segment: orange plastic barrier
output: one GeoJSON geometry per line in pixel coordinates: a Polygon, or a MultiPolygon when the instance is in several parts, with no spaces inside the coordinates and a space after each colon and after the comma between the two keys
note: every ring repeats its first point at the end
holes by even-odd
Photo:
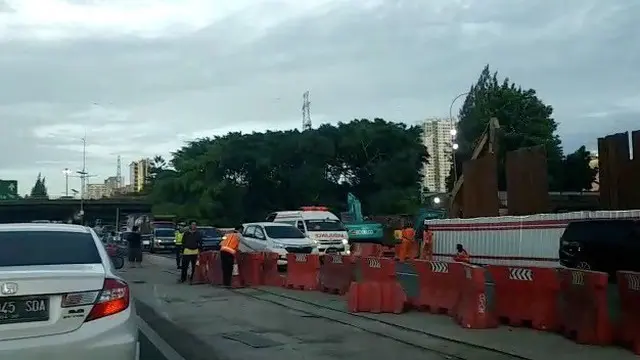
{"type": "Polygon", "coordinates": [[[463,272],[456,273],[459,277],[457,283],[460,288],[460,297],[455,309],[455,317],[457,322],[464,328],[479,329],[484,329],[497,327],[497,322],[493,310],[488,301],[486,292],[485,277],[485,269],[482,267],[465,263],[461,263],[463,272]]]}
{"type": "Polygon", "coordinates": [[[418,296],[412,301],[412,305],[420,310],[425,310],[434,313],[453,315],[457,303],[460,296],[460,287],[458,283],[462,269],[462,264],[458,263],[420,260],[413,260],[412,263],[418,276],[419,290],[418,296]]]}
{"type": "Polygon", "coordinates": [[[347,292],[351,283],[354,279],[355,261],[351,256],[347,256],[335,254],[326,255],[321,259],[323,260],[320,269],[320,289],[324,292],[326,292],[343,295],[347,292]]]}
{"type": "Polygon", "coordinates": [[[317,290],[319,287],[319,280],[320,262],[319,255],[305,254],[287,254],[287,268],[286,287],[304,290],[317,290]]]}
{"type": "Polygon", "coordinates": [[[274,286],[281,287],[285,285],[286,279],[284,275],[279,272],[277,263],[279,258],[279,254],[270,252],[265,252],[267,253],[263,253],[264,258],[263,263],[263,281],[264,285],[269,286],[274,286]]]}
{"type": "Polygon", "coordinates": [[[495,293],[495,314],[500,322],[513,326],[525,326],[540,330],[556,331],[559,327],[558,312],[558,296],[560,289],[559,279],[555,268],[521,267],[490,265],[487,268],[493,278],[495,293]]]}
{"type": "Polygon", "coordinates": [[[621,304],[622,315],[620,325],[619,338],[620,342],[632,350],[636,354],[640,355],[640,272],[618,271],[616,275],[621,304]]]}
{"type": "Polygon", "coordinates": [[[351,255],[358,257],[379,257],[382,252],[382,247],[380,244],[360,243],[351,244],[351,255]]]}
{"type": "Polygon", "coordinates": [[[211,264],[213,252],[211,251],[207,251],[199,253],[194,274],[193,284],[204,284],[208,283],[208,277],[211,270],[211,264]]]}
{"type": "Polygon", "coordinates": [[[357,264],[360,271],[361,277],[359,281],[351,283],[347,296],[348,302],[348,307],[351,312],[396,313],[400,313],[404,311],[407,298],[402,286],[397,282],[395,267],[396,265],[394,259],[367,257],[358,259],[357,264]]]}
{"type": "Polygon", "coordinates": [[[244,286],[255,286],[264,285],[263,269],[264,255],[263,253],[238,253],[236,260],[238,267],[238,271],[241,277],[244,286]]]}
{"type": "Polygon", "coordinates": [[[559,307],[560,321],[560,329],[563,335],[580,344],[603,345],[612,344],[613,332],[611,321],[609,317],[607,300],[608,274],[601,272],[562,268],[557,270],[560,282],[560,303],[559,307]]]}
{"type": "MultiPolygon", "coordinates": [[[[212,251],[212,257],[210,269],[208,276],[209,283],[213,285],[219,286],[223,284],[222,273],[221,259],[219,251],[212,251]]],[[[243,287],[243,282],[242,282],[238,267],[236,262],[234,265],[231,288],[239,288],[243,287]]]]}

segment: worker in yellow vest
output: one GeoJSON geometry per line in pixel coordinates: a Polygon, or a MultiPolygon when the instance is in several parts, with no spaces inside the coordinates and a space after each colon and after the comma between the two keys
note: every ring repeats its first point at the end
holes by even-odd
{"type": "Polygon", "coordinates": [[[176,261],[177,269],[181,269],[181,262],[183,243],[184,224],[180,224],[176,230],[175,231],[175,239],[174,241],[175,245],[175,249],[176,261]]]}

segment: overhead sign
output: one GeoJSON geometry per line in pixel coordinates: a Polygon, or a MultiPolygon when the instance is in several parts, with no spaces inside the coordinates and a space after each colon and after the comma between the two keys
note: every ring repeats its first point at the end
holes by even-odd
{"type": "Polygon", "coordinates": [[[19,199],[18,192],[18,184],[16,180],[0,180],[0,200],[12,200],[19,199]]]}

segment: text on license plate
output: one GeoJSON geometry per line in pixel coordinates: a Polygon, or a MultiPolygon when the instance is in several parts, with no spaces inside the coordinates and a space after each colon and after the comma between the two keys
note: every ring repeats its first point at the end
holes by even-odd
{"type": "Polygon", "coordinates": [[[9,297],[7,298],[0,298],[0,325],[5,324],[42,321],[46,321],[49,320],[49,301],[48,297],[9,297]]]}

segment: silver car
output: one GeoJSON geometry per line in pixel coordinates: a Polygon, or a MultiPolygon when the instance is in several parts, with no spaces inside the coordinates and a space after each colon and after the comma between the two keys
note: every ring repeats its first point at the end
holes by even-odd
{"type": "Polygon", "coordinates": [[[117,275],[106,251],[94,231],[89,228],[76,225],[56,224],[32,224],[0,224],[0,359],[27,360],[60,360],[76,359],[109,360],[116,359],[131,360],[136,359],[138,336],[135,311],[128,284],[117,275]]]}

